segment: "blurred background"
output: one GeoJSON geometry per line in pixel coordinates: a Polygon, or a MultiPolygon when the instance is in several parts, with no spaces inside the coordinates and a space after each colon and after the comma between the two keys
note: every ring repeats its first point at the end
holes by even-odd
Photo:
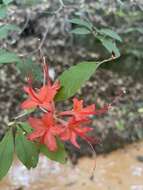
{"type": "MultiPolygon", "coordinates": [[[[103,64],[96,73],[78,93],[77,96],[84,99],[87,104],[96,103],[97,107],[101,107],[106,103],[111,103],[118,95],[121,90],[127,92],[119,97],[112,109],[107,113],[101,116],[96,116],[93,122],[94,132],[92,135],[100,139],[100,144],[93,145],[97,155],[96,159],[91,148],[87,143],[79,140],[82,149],[78,150],[67,143],[66,146],[71,161],[66,166],[61,166],[56,163],[44,160],[46,158],[41,158],[38,168],[29,172],[17,161],[13,164],[8,176],[4,181],[0,182],[0,190],[5,190],[10,189],[14,190],[19,189],[30,190],[42,188],[42,190],[56,190],[73,189],[78,190],[82,189],[105,190],[143,190],[143,91],[143,52],[143,1],[141,0],[73,0],[22,0],[15,0],[7,8],[7,17],[4,19],[0,19],[0,24],[7,23],[14,24],[21,29],[17,32],[12,32],[4,38],[0,38],[0,48],[14,52],[20,56],[26,58],[31,63],[28,57],[32,58],[33,62],[38,62],[38,49],[41,48],[42,52],[47,58],[51,70],[52,76],[56,79],[58,75],[71,66],[82,61],[99,61],[110,58],[112,53],[105,48],[99,39],[90,34],[86,35],[77,35],[70,32],[75,28],[75,24],[67,21],[74,18],[87,19],[98,29],[107,28],[111,29],[117,33],[122,38],[122,42],[117,42],[117,50],[120,51],[121,56],[114,61],[103,64]],[[96,160],[96,169],[94,178],[90,179],[90,172],[94,166],[94,160],[96,160]]],[[[8,122],[12,120],[20,111],[19,104],[23,100],[22,87],[25,82],[23,75],[22,69],[17,67],[13,64],[0,64],[0,139],[4,135],[8,122]]],[[[70,100],[57,105],[63,109],[69,105],[70,100]]],[[[32,69],[32,65],[27,69],[32,69]]],[[[1,5],[4,2],[0,1],[1,5]]],[[[0,35],[2,30],[0,28],[0,35]]]]}

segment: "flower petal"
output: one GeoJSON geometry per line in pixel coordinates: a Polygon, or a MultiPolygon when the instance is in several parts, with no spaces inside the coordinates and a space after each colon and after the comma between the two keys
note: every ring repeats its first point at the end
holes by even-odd
{"type": "Polygon", "coordinates": [[[80,111],[83,107],[83,100],[79,100],[76,98],[73,99],[73,105],[74,103],[73,107],[74,111],[80,111]]]}
{"type": "Polygon", "coordinates": [[[76,138],[77,136],[75,132],[71,132],[71,135],[70,140],[72,144],[78,148],[80,148],[79,144],[77,143],[76,138]]]}
{"type": "Polygon", "coordinates": [[[81,128],[83,127],[78,128],[80,127],[78,127],[74,129],[78,134],[78,135],[82,136],[83,134],[83,136],[88,132],[92,131],[93,129],[94,128],[86,127],[81,128]]]}
{"type": "Polygon", "coordinates": [[[38,94],[38,97],[41,101],[42,103],[48,95],[48,86],[46,85],[44,85],[40,90],[38,94]]]}
{"type": "Polygon", "coordinates": [[[45,125],[45,126],[50,127],[55,125],[55,121],[53,117],[53,114],[49,113],[47,113],[43,115],[42,120],[45,125]]]}
{"type": "Polygon", "coordinates": [[[56,151],[58,147],[57,148],[56,137],[51,134],[50,129],[46,134],[44,138],[44,143],[50,151],[56,151]]]}
{"type": "Polygon", "coordinates": [[[31,127],[38,130],[39,129],[43,129],[41,128],[45,129],[44,125],[41,119],[36,118],[34,117],[35,118],[31,117],[28,119],[28,121],[31,127]]]}
{"type": "Polygon", "coordinates": [[[94,114],[95,110],[95,105],[93,104],[91,105],[90,105],[84,108],[83,109],[81,112],[81,114],[88,114],[86,115],[90,114],[94,114]]]}
{"type": "Polygon", "coordinates": [[[70,115],[74,115],[74,112],[72,111],[63,111],[65,112],[60,112],[59,115],[61,116],[65,116],[68,115],[66,116],[70,115]]]}
{"type": "Polygon", "coordinates": [[[38,104],[34,101],[30,99],[25,100],[21,105],[21,108],[24,109],[29,109],[36,108],[38,104]]]}
{"type": "Polygon", "coordinates": [[[64,141],[66,141],[70,139],[71,133],[69,129],[67,128],[66,128],[63,133],[60,134],[60,138],[64,141]]]}
{"type": "Polygon", "coordinates": [[[28,140],[32,141],[38,138],[43,136],[45,132],[45,130],[36,130],[27,136],[28,140]]]}

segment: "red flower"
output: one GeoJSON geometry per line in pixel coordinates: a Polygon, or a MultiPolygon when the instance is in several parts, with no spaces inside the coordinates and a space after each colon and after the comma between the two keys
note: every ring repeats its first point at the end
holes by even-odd
{"type": "Polygon", "coordinates": [[[93,104],[86,107],[83,107],[83,100],[79,100],[76,98],[74,98],[73,101],[73,109],[70,111],[65,111],[60,113],[61,116],[72,115],[76,118],[76,120],[86,119],[87,117],[87,116],[91,115],[95,113],[95,105],[93,104]]]}
{"type": "Polygon", "coordinates": [[[52,85],[46,85],[42,86],[42,88],[38,90],[35,91],[31,86],[25,87],[24,86],[24,90],[29,96],[30,97],[21,104],[22,109],[28,109],[38,107],[36,106],[42,107],[50,111],[51,111],[52,107],[51,108],[51,104],[56,94],[60,87],[60,86],[59,82],[54,82],[56,83],[51,86],[52,85]]]}
{"type": "Polygon", "coordinates": [[[107,112],[110,107],[110,105],[108,105],[108,104],[104,106],[104,107],[100,109],[96,109],[95,105],[93,104],[86,107],[83,107],[83,100],[79,100],[76,98],[74,98],[73,101],[73,109],[69,111],[65,111],[60,113],[61,116],[66,116],[70,115],[74,116],[76,120],[88,119],[87,118],[89,117],[87,116],[94,115],[99,115],[104,113],[107,112]]]}
{"type": "Polygon", "coordinates": [[[64,141],[68,141],[67,140],[71,141],[72,144],[78,148],[80,148],[80,147],[76,140],[78,136],[88,141],[89,140],[87,136],[86,135],[88,132],[93,130],[92,128],[80,126],[88,122],[90,120],[84,120],[76,121],[75,118],[70,118],[68,122],[67,121],[67,126],[66,126],[64,131],[60,134],[60,138],[64,141]]]}
{"type": "Polygon", "coordinates": [[[29,85],[24,87],[24,91],[29,95],[28,99],[24,101],[21,105],[22,110],[23,109],[27,109],[34,108],[38,106],[47,109],[49,111],[51,111],[53,108],[52,104],[51,104],[56,94],[60,87],[60,86],[59,82],[55,82],[52,86],[48,75],[48,70],[47,66],[44,65],[43,67],[44,73],[44,80],[43,85],[40,89],[36,90],[35,91],[32,87],[32,82],[33,81],[29,80],[29,85]],[[46,83],[48,84],[45,84],[46,83]]]}
{"type": "Polygon", "coordinates": [[[31,117],[29,118],[29,122],[31,126],[34,130],[31,134],[28,135],[28,139],[32,141],[35,140],[40,140],[40,143],[46,145],[50,151],[56,151],[57,149],[56,136],[60,134],[62,129],[60,125],[56,123],[54,119],[52,114],[50,113],[46,113],[48,114],[44,114],[42,118],[35,118],[31,117]]]}

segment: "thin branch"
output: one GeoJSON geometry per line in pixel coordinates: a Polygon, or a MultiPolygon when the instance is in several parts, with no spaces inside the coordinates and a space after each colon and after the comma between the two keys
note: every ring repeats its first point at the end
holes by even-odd
{"type": "MultiPolygon", "coordinates": [[[[47,37],[49,31],[49,27],[47,27],[45,31],[42,39],[37,49],[27,54],[22,55],[25,56],[27,56],[35,54],[38,52],[41,52],[41,50],[44,44],[47,37]]],[[[54,17],[52,17],[49,24],[49,26],[51,22],[52,23],[54,19],[54,17]]]]}
{"type": "Polygon", "coordinates": [[[98,68],[101,64],[112,61],[118,58],[119,57],[115,57],[113,56],[109,58],[99,62],[97,62],[97,67],[95,68],[98,68]]]}
{"type": "Polygon", "coordinates": [[[22,34],[26,28],[30,20],[30,15],[29,11],[26,11],[26,19],[25,23],[23,27],[19,33],[20,34],[22,34]]]}
{"type": "Polygon", "coordinates": [[[43,46],[47,36],[49,29],[48,27],[47,27],[42,39],[40,44],[38,48],[38,51],[41,50],[42,46],[43,46]]]}

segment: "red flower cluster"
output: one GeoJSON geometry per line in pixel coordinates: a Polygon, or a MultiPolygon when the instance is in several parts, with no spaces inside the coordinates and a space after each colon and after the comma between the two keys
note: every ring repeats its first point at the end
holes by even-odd
{"type": "Polygon", "coordinates": [[[43,116],[39,118],[34,117],[30,117],[28,121],[32,128],[34,129],[32,133],[28,135],[28,139],[32,141],[37,140],[42,144],[45,144],[50,151],[56,151],[57,149],[56,137],[60,138],[63,141],[69,141],[78,148],[80,147],[77,141],[77,137],[80,137],[87,141],[91,141],[91,138],[87,136],[88,132],[94,130],[86,125],[91,122],[90,116],[106,112],[109,106],[107,106],[100,110],[96,110],[95,105],[93,104],[83,108],[83,100],[79,100],[76,98],[73,99],[73,109],[69,111],[60,112],[60,113],[56,111],[54,99],[56,95],[60,89],[60,83],[57,81],[52,85],[49,76],[47,64],[43,64],[43,68],[44,78],[43,86],[39,89],[33,89],[32,84],[32,80],[27,80],[29,81],[28,86],[24,87],[24,91],[28,94],[28,99],[21,104],[21,108],[24,109],[36,108],[37,107],[44,111],[43,116]],[[62,119],[66,116],[66,120],[62,119]]]}

